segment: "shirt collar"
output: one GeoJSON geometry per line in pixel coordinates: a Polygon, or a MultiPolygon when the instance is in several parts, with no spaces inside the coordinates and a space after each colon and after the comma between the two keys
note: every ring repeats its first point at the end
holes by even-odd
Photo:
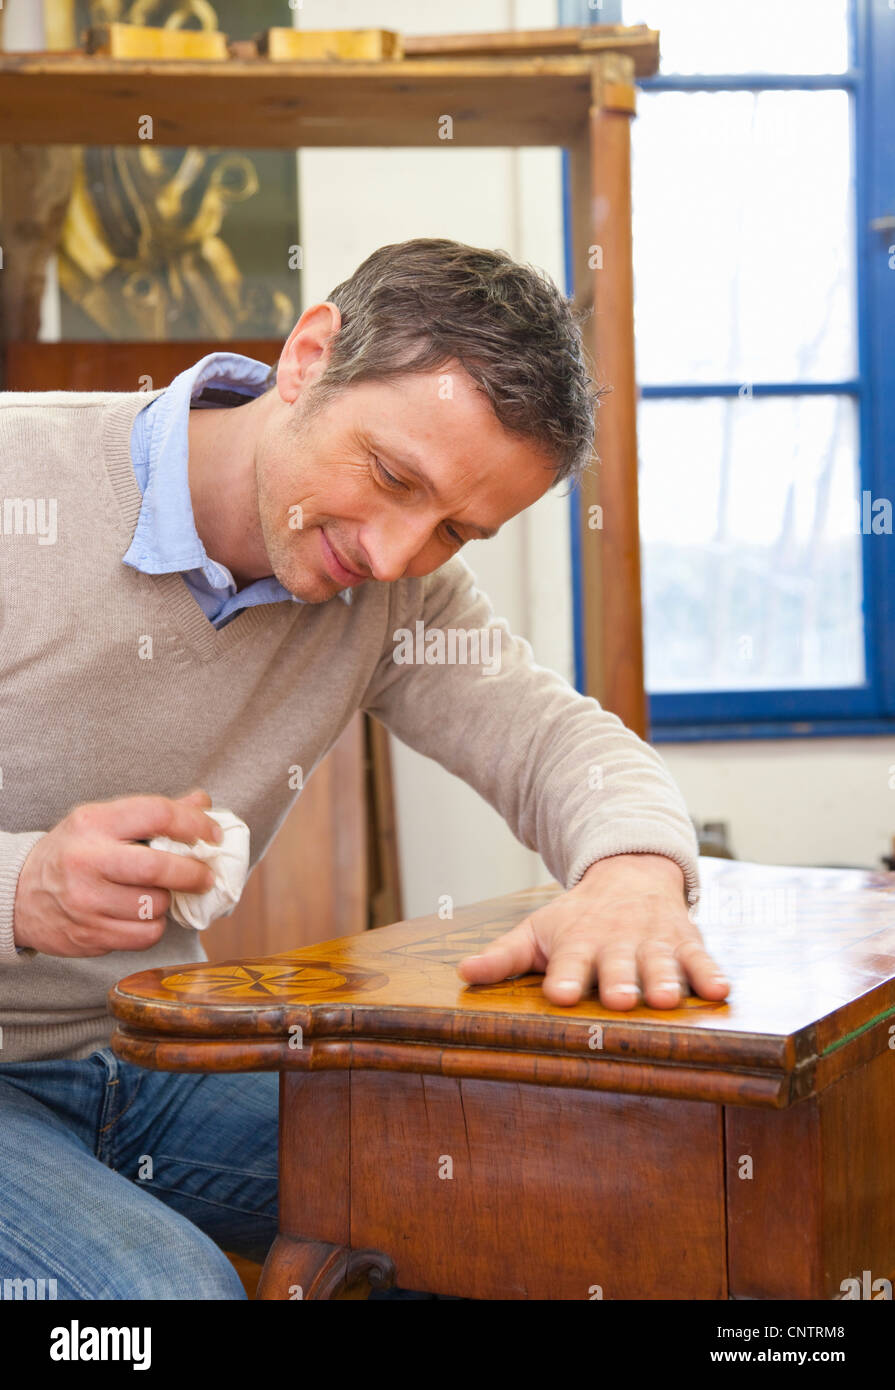
{"type": "MultiPolygon", "coordinates": [[[[238,392],[251,399],[265,392],[270,365],[239,354],[222,351],[210,353],[177,376],[155,401],[146,419],[148,476],[139,518],[130,547],[123,560],[151,573],[182,572],[199,569],[214,589],[237,588],[229,568],[209,557],[196,529],[188,478],[188,424],[190,407],[206,389],[238,392]],[[165,525],[158,524],[161,511],[165,517],[165,525]]],[[[304,603],[300,597],[293,594],[271,576],[281,597],[304,603]]],[[[349,606],[353,597],[350,589],[339,591],[339,597],[349,606]]],[[[220,403],[213,399],[208,404],[214,407],[220,403]]]]}

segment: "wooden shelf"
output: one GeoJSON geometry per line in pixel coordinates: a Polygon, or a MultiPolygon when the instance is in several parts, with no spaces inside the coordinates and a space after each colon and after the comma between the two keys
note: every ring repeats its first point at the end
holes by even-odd
{"type": "MultiPolygon", "coordinates": [[[[404,36],[404,59],[372,62],[277,62],[242,51],[222,60],[118,59],[82,52],[0,53],[0,145],[26,147],[15,159],[30,160],[36,146],[138,146],[141,118],[152,116],[154,145],[213,149],[563,147],[569,151],[573,301],[582,314],[586,349],[613,390],[598,419],[600,468],[586,471],[580,483],[585,691],[644,738],[646,731],[640,592],[630,187],[630,119],[635,113],[635,79],[658,71],[659,34],[643,25],[438,36],[404,36]],[[607,525],[596,534],[589,521],[596,504],[605,511],[607,525]],[[445,115],[454,121],[451,140],[439,138],[445,115]],[[603,249],[603,268],[597,270],[591,258],[595,243],[603,249]]],[[[8,205],[28,208],[42,196],[36,170],[52,183],[52,162],[48,156],[19,178],[8,205]]],[[[29,263],[19,256],[20,277],[3,283],[6,300],[29,273],[29,263]]]]}
{"type": "Polygon", "coordinates": [[[0,144],[137,144],[138,119],[145,114],[153,116],[155,145],[229,148],[566,146],[581,138],[590,105],[594,59],[579,55],[522,58],[424,59],[354,64],[280,63],[246,59],[215,63],[168,60],[142,61],[43,53],[0,55],[0,144]],[[453,140],[439,140],[438,121],[446,113],[453,118],[453,140]]]}
{"type": "Polygon", "coordinates": [[[569,26],[535,30],[509,30],[491,33],[476,32],[404,36],[404,54],[407,59],[419,57],[524,56],[537,52],[545,56],[609,52],[627,55],[633,59],[635,76],[652,76],[659,68],[659,32],[644,25],[597,25],[592,26],[569,26]]]}

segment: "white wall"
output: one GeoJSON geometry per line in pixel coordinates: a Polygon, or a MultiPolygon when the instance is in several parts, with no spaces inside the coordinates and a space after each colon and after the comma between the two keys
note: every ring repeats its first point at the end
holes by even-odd
{"type": "Polygon", "coordinates": [[[684,794],[691,814],[699,820],[728,820],[731,848],[737,857],[755,862],[879,867],[878,856],[889,852],[895,829],[895,757],[895,738],[826,738],[659,745],[659,750],[684,794]]]}
{"type": "Polygon", "coordinates": [[[42,6],[31,0],[7,0],[4,9],[3,46],[6,51],[40,51],[44,45],[44,30],[42,6]]]}

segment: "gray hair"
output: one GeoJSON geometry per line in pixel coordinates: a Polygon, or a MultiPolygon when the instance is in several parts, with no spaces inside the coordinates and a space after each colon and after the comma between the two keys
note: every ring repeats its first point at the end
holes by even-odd
{"type": "MultiPolygon", "coordinates": [[[[596,406],[608,387],[595,385],[586,358],[578,316],[552,280],[533,266],[517,263],[504,251],[478,248],[445,239],[420,238],[379,248],[327,297],[341,310],[341,329],[330,341],[330,359],[306,401],[311,414],[356,382],[387,379],[407,373],[433,371],[451,360],[457,361],[488,397],[496,418],[507,429],[539,445],[553,460],[553,487],[565,479],[577,480],[593,456],[596,406]]],[[[276,365],[267,378],[267,389],[276,384],[276,365]]]]}

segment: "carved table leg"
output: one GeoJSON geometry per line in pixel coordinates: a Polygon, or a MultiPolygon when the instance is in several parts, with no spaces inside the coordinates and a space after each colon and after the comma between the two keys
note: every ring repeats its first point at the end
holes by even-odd
{"type": "Polygon", "coordinates": [[[256,1296],[260,1300],[299,1299],[366,1299],[372,1289],[382,1290],[392,1287],[394,1280],[394,1265],[389,1257],[376,1250],[357,1250],[321,1241],[305,1240],[281,1233],[273,1243],[264,1266],[256,1296]]]}

